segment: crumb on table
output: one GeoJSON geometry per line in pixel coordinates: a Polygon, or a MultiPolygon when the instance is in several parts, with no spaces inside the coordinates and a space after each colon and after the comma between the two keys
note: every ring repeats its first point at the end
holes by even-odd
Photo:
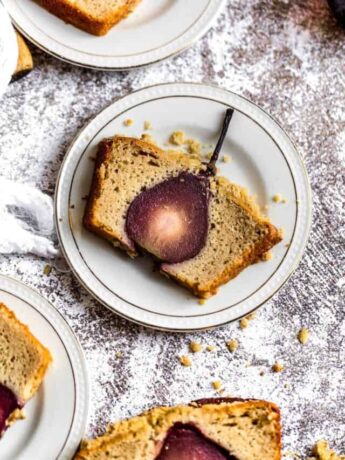
{"type": "Polygon", "coordinates": [[[325,440],[321,440],[317,442],[313,448],[312,453],[314,457],[309,460],[345,460],[345,455],[340,455],[342,456],[337,455],[335,451],[330,449],[328,441],[325,440]]]}
{"type": "Polygon", "coordinates": [[[278,203],[280,203],[282,201],[282,197],[280,193],[275,194],[272,198],[273,202],[278,203]]]}
{"type": "Polygon", "coordinates": [[[224,154],[222,158],[223,163],[229,163],[231,160],[231,156],[226,154],[224,154]]]}
{"type": "Polygon", "coordinates": [[[201,305],[205,305],[206,303],[206,299],[201,298],[201,299],[198,300],[198,303],[201,305]]]}
{"type": "Polygon", "coordinates": [[[306,344],[308,342],[309,338],[309,330],[306,328],[302,328],[298,333],[298,339],[301,344],[306,344]]]}
{"type": "Polygon", "coordinates": [[[43,272],[44,275],[49,276],[50,272],[51,274],[52,267],[50,265],[46,264],[44,267],[43,272]]]}
{"type": "Polygon", "coordinates": [[[242,318],[239,323],[240,329],[244,329],[248,328],[249,324],[249,320],[246,318],[242,318]]]}
{"type": "Polygon", "coordinates": [[[125,121],[124,119],[124,123],[123,121],[124,126],[129,126],[133,125],[134,121],[131,119],[126,119],[125,121]]]}
{"type": "Polygon", "coordinates": [[[216,350],[216,347],[213,345],[209,345],[206,347],[207,351],[212,352],[216,350]]]}
{"type": "Polygon", "coordinates": [[[212,384],[213,388],[218,391],[222,388],[222,384],[220,380],[215,380],[217,381],[213,381],[212,384]]]}
{"type": "Polygon", "coordinates": [[[201,344],[197,342],[193,341],[191,341],[189,345],[190,350],[194,353],[196,353],[202,351],[203,348],[201,344]]]}
{"type": "Polygon", "coordinates": [[[185,142],[185,143],[188,147],[188,152],[191,154],[200,155],[201,149],[201,145],[199,141],[195,139],[187,139],[185,142]]]}
{"type": "Polygon", "coordinates": [[[192,363],[189,357],[185,355],[183,355],[179,357],[180,362],[183,366],[188,367],[189,367],[193,364],[192,363]]]}
{"type": "Polygon", "coordinates": [[[235,339],[233,339],[227,342],[227,346],[230,352],[233,352],[237,350],[238,346],[238,341],[235,339]]]}
{"type": "Polygon", "coordinates": [[[147,121],[145,121],[144,124],[144,130],[150,130],[152,129],[152,125],[151,122],[147,121]]]}
{"type": "Polygon", "coordinates": [[[283,371],[284,370],[284,366],[281,363],[277,362],[273,364],[272,368],[273,372],[278,373],[283,371]]]}

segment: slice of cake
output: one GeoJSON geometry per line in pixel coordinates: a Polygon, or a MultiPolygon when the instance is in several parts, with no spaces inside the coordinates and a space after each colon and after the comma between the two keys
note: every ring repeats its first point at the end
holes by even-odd
{"type": "Polygon", "coordinates": [[[87,229],[102,236],[123,249],[131,256],[135,256],[141,250],[154,256],[160,265],[161,271],[192,291],[196,296],[206,298],[216,293],[218,287],[228,281],[249,265],[257,261],[266,252],[282,239],[278,231],[261,212],[243,188],[231,183],[226,179],[209,172],[210,166],[181,153],[165,152],[152,144],[132,138],[116,137],[100,142],[91,189],[84,217],[84,224],[87,229]]]}
{"type": "Polygon", "coordinates": [[[200,401],[192,403],[188,406],[166,407],[161,407],[153,409],[140,416],[111,425],[103,436],[86,442],[76,456],[75,460],[203,460],[281,460],[281,430],[279,409],[273,404],[265,401],[253,400],[236,400],[221,398],[200,401]]]}
{"type": "Polygon", "coordinates": [[[4,304],[0,303],[0,435],[16,420],[22,417],[21,410],[25,404],[37,391],[43,379],[47,369],[52,359],[50,353],[30,332],[27,326],[23,325],[9,309],[4,304]]]}
{"type": "Polygon", "coordinates": [[[117,23],[129,15],[141,0],[35,0],[50,12],[63,20],[85,31],[95,35],[104,35],[117,23]]]}

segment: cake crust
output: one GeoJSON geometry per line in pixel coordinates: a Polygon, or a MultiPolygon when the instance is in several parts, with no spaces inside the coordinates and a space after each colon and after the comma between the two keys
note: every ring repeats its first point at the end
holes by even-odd
{"type": "Polygon", "coordinates": [[[119,6],[108,10],[105,15],[101,13],[97,14],[91,10],[82,2],[67,0],[36,0],[38,3],[50,12],[63,20],[91,34],[99,36],[105,35],[112,27],[130,14],[139,3],[142,0],[127,0],[120,2],[119,6]]]}
{"type": "Polygon", "coordinates": [[[159,407],[146,412],[140,416],[114,424],[109,426],[105,435],[90,441],[85,442],[76,456],[75,460],[103,460],[108,458],[126,460],[132,459],[155,460],[159,454],[169,430],[176,424],[187,424],[195,426],[204,436],[226,450],[239,460],[281,460],[281,437],[280,412],[277,406],[270,402],[255,400],[218,399],[212,400],[206,400],[193,403],[188,406],[166,407],[159,407]]]}

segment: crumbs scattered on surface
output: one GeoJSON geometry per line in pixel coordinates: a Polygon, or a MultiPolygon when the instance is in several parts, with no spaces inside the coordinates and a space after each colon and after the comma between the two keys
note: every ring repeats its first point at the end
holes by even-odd
{"type": "Polygon", "coordinates": [[[343,455],[339,456],[335,451],[330,449],[328,441],[324,440],[319,440],[315,445],[312,450],[313,458],[308,460],[345,460],[345,455],[343,455]]]}
{"type": "Polygon", "coordinates": [[[206,299],[199,299],[198,302],[200,305],[205,305],[206,301],[206,299]]]}
{"type": "Polygon", "coordinates": [[[192,341],[191,343],[190,341],[189,347],[192,352],[195,353],[202,351],[203,348],[201,344],[197,342],[192,341]]]}
{"type": "Polygon", "coordinates": [[[262,376],[266,375],[265,374],[265,372],[264,371],[260,371],[259,375],[262,376]]]}
{"type": "Polygon", "coordinates": [[[49,275],[51,272],[52,268],[51,266],[47,264],[47,265],[44,266],[43,270],[43,274],[47,276],[49,276],[49,275]]]}
{"type": "Polygon", "coordinates": [[[301,344],[306,344],[308,342],[309,338],[309,330],[306,328],[302,328],[298,333],[298,339],[301,344]]]}
{"type": "Polygon", "coordinates": [[[222,386],[222,382],[219,380],[215,380],[217,381],[213,381],[212,384],[213,388],[217,391],[221,390],[222,386]]]}
{"type": "Polygon", "coordinates": [[[261,256],[261,260],[266,262],[272,260],[274,256],[272,252],[273,251],[268,251],[261,256]]]}
{"type": "Polygon", "coordinates": [[[235,352],[237,350],[238,346],[238,341],[235,339],[233,339],[227,342],[227,346],[230,352],[235,352]]]}
{"type": "Polygon", "coordinates": [[[275,194],[272,198],[273,202],[278,203],[280,203],[282,201],[282,197],[280,193],[275,194]]]}
{"type": "Polygon", "coordinates": [[[188,367],[189,367],[193,364],[192,363],[189,357],[185,355],[183,355],[179,357],[180,362],[183,366],[188,367]]]}
{"type": "Polygon", "coordinates": [[[155,140],[153,138],[150,134],[144,133],[141,136],[141,140],[154,144],[156,144],[155,140]]]}
{"type": "Polygon", "coordinates": [[[209,345],[206,347],[207,351],[212,352],[214,352],[216,349],[217,348],[213,345],[209,345]]]}
{"type": "Polygon", "coordinates": [[[115,357],[118,359],[122,358],[122,352],[121,351],[117,351],[115,354],[115,357]]]}
{"type": "Polygon", "coordinates": [[[229,155],[225,154],[224,154],[222,158],[223,163],[229,163],[231,161],[231,157],[229,155]]]}
{"type": "Polygon", "coordinates": [[[284,370],[284,366],[281,363],[277,362],[273,364],[272,368],[273,372],[278,373],[283,371],[284,370]]]}
{"type": "Polygon", "coordinates": [[[182,131],[175,131],[170,135],[169,142],[174,145],[183,145],[186,141],[186,137],[184,132],[182,131]]]}
{"type": "Polygon", "coordinates": [[[244,329],[248,328],[249,324],[249,320],[246,318],[242,318],[239,323],[239,325],[241,329],[244,329]]]}
{"type": "Polygon", "coordinates": [[[145,121],[144,124],[144,130],[150,130],[152,129],[152,125],[151,122],[147,121],[145,121]]]}
{"type": "Polygon", "coordinates": [[[124,119],[124,123],[123,121],[124,126],[132,126],[134,122],[132,119],[126,119],[125,121],[124,119]]]}
{"type": "Polygon", "coordinates": [[[187,139],[185,142],[188,148],[188,152],[191,154],[198,155],[200,155],[201,151],[201,142],[195,139],[187,139]]]}

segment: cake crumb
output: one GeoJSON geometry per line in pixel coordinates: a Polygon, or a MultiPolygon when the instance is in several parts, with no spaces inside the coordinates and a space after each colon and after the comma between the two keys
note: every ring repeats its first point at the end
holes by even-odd
{"type": "Polygon", "coordinates": [[[306,328],[302,328],[298,333],[298,339],[300,343],[304,345],[305,344],[308,342],[309,338],[309,330],[306,328]]]}
{"type": "Polygon", "coordinates": [[[249,324],[249,320],[246,318],[242,318],[239,323],[240,327],[240,329],[243,329],[241,330],[248,328],[249,324]]]}
{"type": "Polygon", "coordinates": [[[216,350],[216,347],[213,345],[209,345],[206,347],[207,351],[212,352],[216,350]]]}
{"type": "Polygon", "coordinates": [[[285,244],[285,248],[289,248],[290,247],[290,243],[286,243],[288,244],[285,244]]]}
{"type": "Polygon", "coordinates": [[[319,440],[315,445],[312,450],[313,458],[309,460],[345,460],[345,455],[340,455],[342,456],[337,455],[335,451],[330,449],[329,444],[326,440],[319,440]]]}
{"type": "Polygon", "coordinates": [[[174,145],[183,145],[186,141],[185,133],[182,131],[175,131],[170,135],[169,142],[174,145]]]}
{"type": "Polygon", "coordinates": [[[144,124],[144,130],[150,130],[152,129],[152,125],[151,122],[147,121],[145,121],[144,124]]]}
{"type": "Polygon", "coordinates": [[[205,305],[206,303],[206,299],[199,299],[198,302],[200,305],[205,305]]]}
{"type": "Polygon", "coordinates": [[[274,256],[272,252],[273,251],[268,251],[261,256],[261,260],[266,262],[272,260],[274,256]]]}
{"type": "Polygon", "coordinates": [[[141,136],[141,140],[154,144],[156,143],[152,136],[149,134],[143,133],[141,136]]]}
{"type": "Polygon", "coordinates": [[[265,374],[265,372],[264,371],[260,371],[259,375],[262,376],[266,375],[265,374]]]}
{"type": "Polygon", "coordinates": [[[223,163],[229,163],[231,160],[231,156],[230,156],[226,154],[224,154],[222,159],[223,163]]]}
{"type": "Polygon", "coordinates": [[[185,141],[185,145],[187,145],[189,154],[193,154],[200,155],[201,150],[201,146],[200,141],[199,141],[195,139],[188,139],[185,141]]]}
{"type": "Polygon", "coordinates": [[[282,239],[284,238],[285,234],[285,228],[282,227],[278,229],[279,235],[282,239]]]}
{"type": "Polygon", "coordinates": [[[282,199],[281,203],[282,202],[284,204],[288,203],[288,201],[286,198],[282,199]]]}
{"type": "Polygon", "coordinates": [[[284,388],[288,389],[289,388],[289,384],[287,383],[285,383],[284,386],[284,388]]]}
{"type": "Polygon", "coordinates": [[[126,119],[125,121],[124,119],[124,123],[123,121],[124,126],[132,126],[134,122],[132,119],[126,119]]]}
{"type": "Polygon", "coordinates": [[[183,355],[179,357],[180,362],[183,366],[188,367],[189,367],[193,364],[192,363],[189,357],[185,355],[183,355]]]}
{"type": "Polygon", "coordinates": [[[236,351],[238,347],[238,341],[235,339],[233,339],[227,342],[227,346],[230,352],[232,352],[232,353],[236,351]]]}
{"type": "Polygon", "coordinates": [[[190,341],[189,347],[192,352],[195,353],[202,351],[202,347],[203,348],[201,344],[197,342],[192,341],[191,343],[190,341]]]}
{"type": "Polygon", "coordinates": [[[254,311],[252,312],[246,316],[246,319],[250,321],[251,320],[252,320],[256,318],[256,312],[254,311]]]}
{"type": "Polygon", "coordinates": [[[51,272],[52,268],[51,266],[47,264],[47,265],[44,266],[43,270],[43,274],[47,276],[49,276],[49,275],[51,272]]]}
{"type": "Polygon", "coordinates": [[[115,354],[115,357],[118,359],[122,358],[122,352],[121,351],[117,351],[115,354]]]}
{"type": "Polygon", "coordinates": [[[213,388],[217,391],[221,390],[222,386],[222,384],[220,380],[215,380],[217,381],[213,381],[212,384],[213,388]]]}
{"type": "Polygon", "coordinates": [[[280,203],[282,201],[282,197],[280,193],[275,194],[272,198],[273,202],[278,203],[280,203]]]}
{"type": "Polygon", "coordinates": [[[284,366],[281,363],[277,362],[274,364],[273,364],[272,368],[273,372],[278,373],[283,371],[284,370],[284,366]]]}

